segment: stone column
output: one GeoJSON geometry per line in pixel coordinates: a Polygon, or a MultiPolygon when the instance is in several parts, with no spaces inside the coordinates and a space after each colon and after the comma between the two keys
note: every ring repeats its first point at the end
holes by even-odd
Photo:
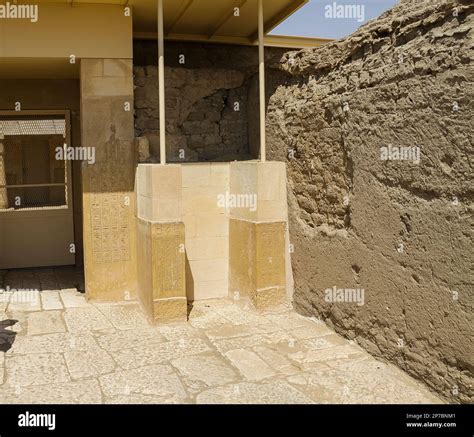
{"type": "Polygon", "coordinates": [[[100,301],[118,301],[136,298],[137,283],[136,262],[136,231],[134,185],[135,159],[134,144],[133,89],[132,59],[81,59],[81,147],[95,147],[95,164],[82,163],[83,196],[85,285],[88,299],[100,301]]]}
{"type": "Polygon", "coordinates": [[[229,229],[229,289],[231,296],[237,293],[243,296],[249,296],[256,307],[262,309],[278,305],[285,301],[287,294],[287,258],[289,254],[286,237],[288,216],[286,186],[286,171],[285,164],[280,162],[231,162],[230,181],[230,199],[231,205],[229,229]],[[254,196],[252,201],[245,200],[254,196]]]}
{"type": "Polygon", "coordinates": [[[137,213],[138,217],[137,230],[138,276],[139,282],[138,293],[141,304],[151,323],[161,323],[187,320],[186,275],[185,242],[185,229],[182,217],[182,165],[164,165],[140,164],[137,171],[137,213]]]}

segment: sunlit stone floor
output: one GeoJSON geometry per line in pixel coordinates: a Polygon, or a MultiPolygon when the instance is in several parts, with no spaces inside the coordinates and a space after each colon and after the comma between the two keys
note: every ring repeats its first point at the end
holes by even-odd
{"type": "Polygon", "coordinates": [[[137,303],[103,304],[89,304],[75,287],[81,287],[80,274],[71,269],[43,269],[15,272],[0,272],[0,290],[8,282],[20,288],[36,288],[37,303],[6,302],[0,299],[0,350],[10,347],[7,352],[0,352],[0,403],[257,403],[437,403],[442,402],[425,387],[395,367],[376,360],[355,344],[346,340],[318,321],[298,315],[289,307],[282,307],[266,313],[259,313],[243,301],[219,300],[196,303],[190,310],[190,322],[157,327],[149,326],[137,303]]]}

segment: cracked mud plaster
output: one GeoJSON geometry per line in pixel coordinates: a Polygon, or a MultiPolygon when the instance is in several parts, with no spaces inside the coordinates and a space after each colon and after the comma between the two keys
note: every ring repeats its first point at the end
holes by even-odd
{"type": "Polygon", "coordinates": [[[407,0],[364,26],[351,36],[318,48],[286,53],[279,66],[287,75],[270,99],[267,117],[268,159],[288,161],[291,242],[294,246],[295,304],[300,313],[319,316],[345,336],[355,340],[372,354],[389,360],[427,384],[450,402],[473,402],[474,347],[472,337],[473,279],[470,267],[472,260],[472,237],[473,185],[472,178],[473,98],[472,75],[474,6],[468,1],[423,2],[407,0]],[[324,290],[334,287],[364,288],[365,305],[326,302],[324,290]],[[381,159],[381,147],[420,147],[420,162],[381,159]]]}

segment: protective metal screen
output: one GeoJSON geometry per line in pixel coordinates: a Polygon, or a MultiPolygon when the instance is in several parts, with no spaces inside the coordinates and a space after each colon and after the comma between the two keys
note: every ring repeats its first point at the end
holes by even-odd
{"type": "Polygon", "coordinates": [[[0,211],[67,207],[68,202],[67,195],[68,178],[66,161],[64,159],[66,147],[66,122],[64,118],[52,116],[44,117],[9,117],[1,116],[0,121],[0,211]]]}

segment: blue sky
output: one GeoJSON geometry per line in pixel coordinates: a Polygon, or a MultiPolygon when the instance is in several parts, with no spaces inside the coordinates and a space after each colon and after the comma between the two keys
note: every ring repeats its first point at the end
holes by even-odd
{"type": "Polygon", "coordinates": [[[273,30],[272,34],[313,37],[334,38],[340,38],[349,35],[366,22],[378,16],[399,2],[399,0],[310,0],[309,4],[306,5],[279,26],[273,30]],[[360,7],[357,11],[361,13],[351,16],[350,14],[340,18],[336,17],[332,17],[333,13],[341,13],[343,9],[337,8],[337,6],[356,5],[360,7]]]}

